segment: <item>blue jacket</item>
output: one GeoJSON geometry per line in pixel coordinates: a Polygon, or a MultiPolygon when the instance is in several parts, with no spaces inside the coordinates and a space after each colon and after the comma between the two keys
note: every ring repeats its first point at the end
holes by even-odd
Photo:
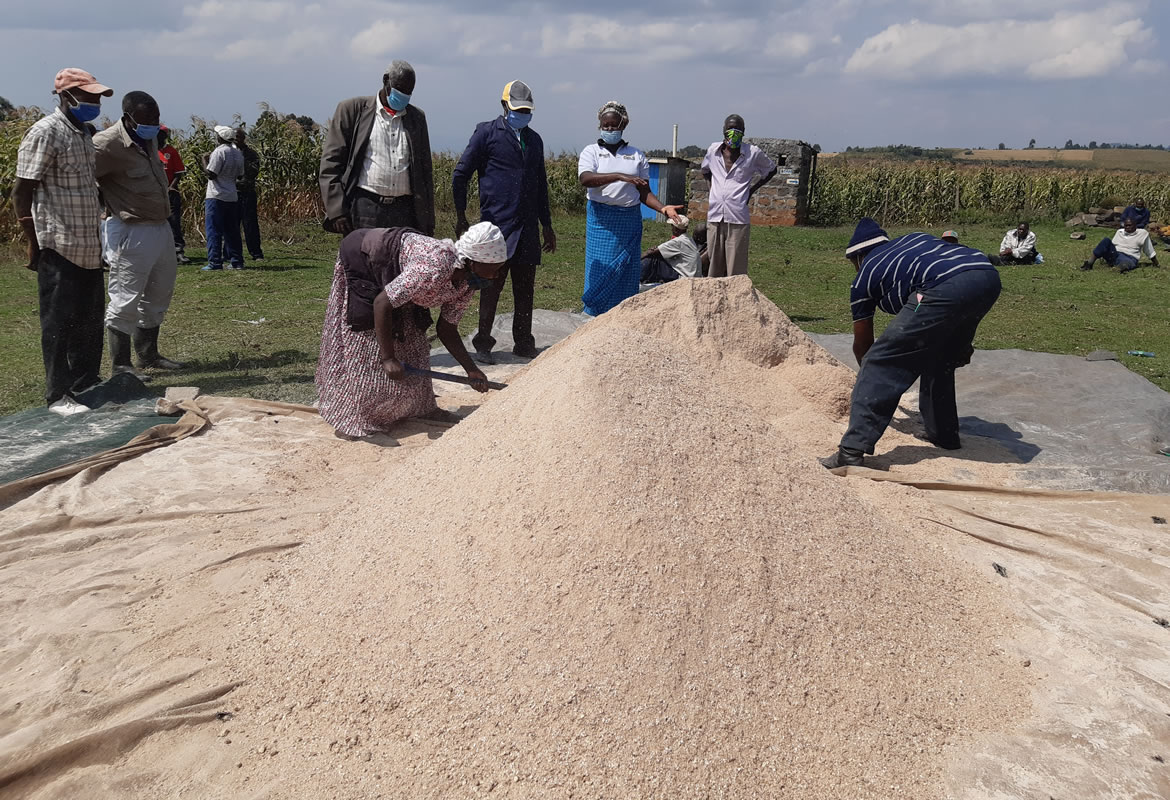
{"type": "Polygon", "coordinates": [[[1148,226],[1150,219],[1150,212],[1148,207],[1139,209],[1135,206],[1131,205],[1126,207],[1122,213],[1120,218],[1122,223],[1129,218],[1133,218],[1138,228],[1144,229],[1148,226]]]}
{"type": "Polygon", "coordinates": [[[452,187],[456,210],[461,213],[466,211],[468,182],[473,174],[478,174],[481,220],[496,223],[507,241],[509,258],[514,257],[521,242],[521,233],[527,228],[529,233],[525,238],[525,250],[531,250],[535,242],[535,260],[529,263],[539,263],[539,239],[536,235],[536,222],[551,227],[547,177],[542,138],[529,127],[522,129],[523,144],[501,115],[494,120],[478,124],[453,172],[452,187]]]}

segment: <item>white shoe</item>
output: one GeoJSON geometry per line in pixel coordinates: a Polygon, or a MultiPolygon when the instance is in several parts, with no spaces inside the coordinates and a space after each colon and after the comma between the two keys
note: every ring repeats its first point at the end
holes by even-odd
{"type": "Polygon", "coordinates": [[[62,416],[71,416],[80,413],[86,412],[91,410],[89,407],[82,404],[70,397],[66,396],[51,404],[48,408],[52,412],[62,416]]]}

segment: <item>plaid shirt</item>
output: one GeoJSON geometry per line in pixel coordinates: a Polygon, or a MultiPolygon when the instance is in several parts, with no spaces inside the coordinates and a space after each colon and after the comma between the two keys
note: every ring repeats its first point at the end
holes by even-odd
{"type": "Polygon", "coordinates": [[[18,151],[16,177],[39,182],[32,205],[32,214],[39,247],[53,250],[79,267],[101,269],[101,249],[99,233],[100,210],[95,172],[95,151],[90,135],[75,128],[59,108],[34,124],[23,137],[18,151]]]}

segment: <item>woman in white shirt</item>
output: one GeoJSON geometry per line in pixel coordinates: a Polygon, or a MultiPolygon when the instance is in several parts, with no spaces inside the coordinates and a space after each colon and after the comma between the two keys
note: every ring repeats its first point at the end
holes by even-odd
{"type": "Polygon", "coordinates": [[[580,183],[588,190],[585,284],[583,294],[584,312],[592,316],[604,313],[638,292],[640,269],[642,222],[640,208],[642,203],[676,221],[678,206],[664,206],[650,190],[648,162],[643,152],[627,143],[622,136],[629,122],[626,107],[615,101],[609,101],[598,111],[600,135],[597,142],[586,147],[580,154],[578,169],[580,183]]]}

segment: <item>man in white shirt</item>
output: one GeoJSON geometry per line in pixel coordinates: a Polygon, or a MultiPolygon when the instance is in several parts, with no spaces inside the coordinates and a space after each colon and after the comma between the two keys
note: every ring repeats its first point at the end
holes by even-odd
{"type": "Polygon", "coordinates": [[[752,195],[776,174],[778,167],[762,150],[743,140],[746,126],[742,117],[733,113],[725,119],[723,139],[710,146],[702,161],[701,170],[710,183],[707,218],[710,241],[710,277],[722,277],[747,273],[750,230],[749,202],[752,195]]]}
{"type": "Polygon", "coordinates": [[[1129,217],[1124,220],[1124,227],[1116,232],[1112,238],[1103,238],[1092,252],[1092,258],[1082,263],[1081,270],[1091,270],[1098,259],[1102,259],[1111,266],[1117,266],[1122,273],[1137,269],[1142,254],[1149,257],[1154,268],[1159,266],[1155,249],[1147,230],[1138,228],[1135,218],[1129,217]]]}
{"type": "Polygon", "coordinates": [[[205,228],[208,262],[203,271],[223,270],[223,261],[226,253],[229,269],[238,270],[244,268],[238,197],[236,181],[244,172],[244,156],[235,146],[236,130],[228,126],[218,125],[214,129],[218,147],[207,157],[204,170],[208,180],[205,195],[205,228]]]}
{"type": "Polygon", "coordinates": [[[1043,257],[1036,251],[1036,234],[1031,231],[1027,222],[1020,222],[1016,229],[1010,230],[1006,233],[1001,243],[999,256],[1000,264],[1017,264],[1028,265],[1036,263],[1043,263],[1043,257]]]}

